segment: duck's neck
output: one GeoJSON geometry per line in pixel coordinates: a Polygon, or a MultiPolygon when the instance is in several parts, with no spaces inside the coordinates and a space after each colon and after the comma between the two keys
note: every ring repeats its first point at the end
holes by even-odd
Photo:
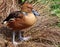
{"type": "Polygon", "coordinates": [[[26,12],[21,12],[26,16],[28,13],[26,12]]]}

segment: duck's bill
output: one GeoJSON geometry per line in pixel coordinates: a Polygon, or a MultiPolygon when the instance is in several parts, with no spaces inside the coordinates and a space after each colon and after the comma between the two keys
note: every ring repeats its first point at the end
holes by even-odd
{"type": "Polygon", "coordinates": [[[32,13],[36,16],[40,16],[40,15],[36,10],[32,9],[32,13]]]}

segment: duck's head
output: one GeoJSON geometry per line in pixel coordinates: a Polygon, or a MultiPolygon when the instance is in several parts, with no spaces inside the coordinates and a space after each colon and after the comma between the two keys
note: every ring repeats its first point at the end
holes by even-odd
{"type": "Polygon", "coordinates": [[[30,3],[26,2],[21,6],[21,11],[24,12],[28,12],[26,13],[32,12],[33,7],[30,3]]]}
{"type": "Polygon", "coordinates": [[[31,13],[31,12],[36,16],[40,16],[40,14],[35,10],[34,9],[32,5],[33,4],[28,3],[30,2],[27,2],[23,3],[21,7],[21,11],[24,12],[31,13]]]}

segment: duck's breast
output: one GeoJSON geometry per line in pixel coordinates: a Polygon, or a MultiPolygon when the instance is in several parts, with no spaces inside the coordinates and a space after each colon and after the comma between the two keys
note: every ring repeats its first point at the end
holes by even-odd
{"type": "Polygon", "coordinates": [[[25,18],[25,23],[29,25],[33,25],[36,21],[37,20],[34,14],[32,13],[28,13],[27,17],[26,15],[25,18]]]}

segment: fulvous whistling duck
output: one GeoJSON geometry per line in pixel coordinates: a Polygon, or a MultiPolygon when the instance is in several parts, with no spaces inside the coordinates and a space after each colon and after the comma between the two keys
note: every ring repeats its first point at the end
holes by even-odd
{"type": "Polygon", "coordinates": [[[16,45],[17,43],[15,42],[15,32],[14,31],[18,31],[19,32],[19,38],[20,38],[20,40],[22,41],[22,40],[28,40],[30,37],[22,37],[21,31],[18,30],[21,30],[29,27],[32,26],[33,24],[36,23],[37,20],[36,16],[39,16],[39,13],[36,12],[33,8],[33,6],[30,4],[26,2],[26,3],[23,4],[21,8],[21,11],[14,11],[14,12],[12,12],[9,15],[3,22],[5,24],[7,23],[7,26],[13,30],[15,30],[13,31],[13,44],[15,44],[16,45]],[[35,16],[35,15],[37,15],[35,16]]]}

